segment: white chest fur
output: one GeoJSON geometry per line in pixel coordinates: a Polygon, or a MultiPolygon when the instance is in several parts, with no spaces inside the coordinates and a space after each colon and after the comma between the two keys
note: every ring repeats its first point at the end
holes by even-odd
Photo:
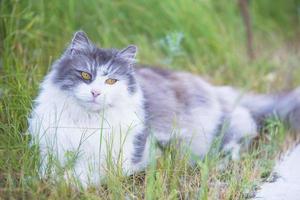
{"type": "Polygon", "coordinates": [[[29,120],[30,132],[39,143],[42,157],[46,157],[50,153],[56,157],[62,165],[65,165],[70,157],[70,153],[77,156],[74,166],[76,176],[84,182],[88,181],[97,182],[105,173],[106,169],[111,167],[107,165],[108,161],[115,167],[118,165],[122,167],[124,173],[131,173],[141,169],[146,165],[145,160],[136,165],[132,161],[135,149],[135,140],[137,135],[142,133],[144,126],[144,113],[142,105],[142,95],[138,94],[129,101],[123,100],[118,106],[112,107],[100,112],[89,112],[77,104],[73,98],[68,96],[53,86],[46,80],[43,85],[43,89],[36,101],[37,105],[34,109],[29,120]]]}

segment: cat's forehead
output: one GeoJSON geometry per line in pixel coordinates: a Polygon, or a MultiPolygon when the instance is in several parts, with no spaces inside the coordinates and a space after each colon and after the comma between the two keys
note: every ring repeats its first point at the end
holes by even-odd
{"type": "Polygon", "coordinates": [[[78,70],[87,71],[94,74],[109,75],[113,74],[118,75],[128,74],[129,70],[128,66],[129,64],[127,60],[119,57],[117,56],[118,50],[114,49],[97,49],[95,48],[94,50],[89,52],[85,52],[85,54],[77,55],[73,56],[72,58],[74,67],[78,70]]]}
{"type": "Polygon", "coordinates": [[[115,54],[113,51],[98,49],[94,49],[93,51],[85,52],[80,54],[74,55],[71,56],[71,61],[72,59],[73,64],[82,66],[91,67],[98,67],[103,66],[112,61],[113,59],[115,54]]]}
{"type": "Polygon", "coordinates": [[[94,50],[89,52],[88,51],[86,55],[89,59],[89,61],[99,66],[107,63],[112,61],[116,56],[118,51],[114,49],[104,49],[94,48],[94,50]]]}

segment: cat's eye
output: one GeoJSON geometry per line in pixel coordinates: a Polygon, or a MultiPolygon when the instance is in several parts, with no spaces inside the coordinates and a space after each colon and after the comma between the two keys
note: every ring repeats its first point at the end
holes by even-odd
{"type": "Polygon", "coordinates": [[[106,80],[105,83],[111,85],[115,84],[115,83],[119,80],[110,78],[106,80]]]}
{"type": "Polygon", "coordinates": [[[90,80],[91,79],[91,75],[89,73],[85,72],[81,72],[81,77],[85,80],[90,80]]]}

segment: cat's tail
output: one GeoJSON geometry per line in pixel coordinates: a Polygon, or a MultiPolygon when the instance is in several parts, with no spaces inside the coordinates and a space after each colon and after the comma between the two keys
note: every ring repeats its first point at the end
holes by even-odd
{"type": "Polygon", "coordinates": [[[271,116],[275,116],[284,122],[291,128],[295,131],[300,133],[300,87],[290,92],[274,95],[262,95],[248,94],[242,97],[241,104],[249,109],[252,115],[256,121],[260,122],[264,119],[271,116]]]}

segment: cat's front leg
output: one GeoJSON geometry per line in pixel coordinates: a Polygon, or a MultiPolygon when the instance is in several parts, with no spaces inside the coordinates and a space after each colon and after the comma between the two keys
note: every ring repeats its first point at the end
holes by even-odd
{"type": "Polygon", "coordinates": [[[101,177],[105,176],[104,175],[104,171],[102,170],[97,166],[87,165],[87,161],[83,160],[81,160],[81,161],[77,163],[73,170],[74,171],[73,175],[78,183],[83,187],[86,188],[89,186],[96,186],[101,184],[101,177]]]}

